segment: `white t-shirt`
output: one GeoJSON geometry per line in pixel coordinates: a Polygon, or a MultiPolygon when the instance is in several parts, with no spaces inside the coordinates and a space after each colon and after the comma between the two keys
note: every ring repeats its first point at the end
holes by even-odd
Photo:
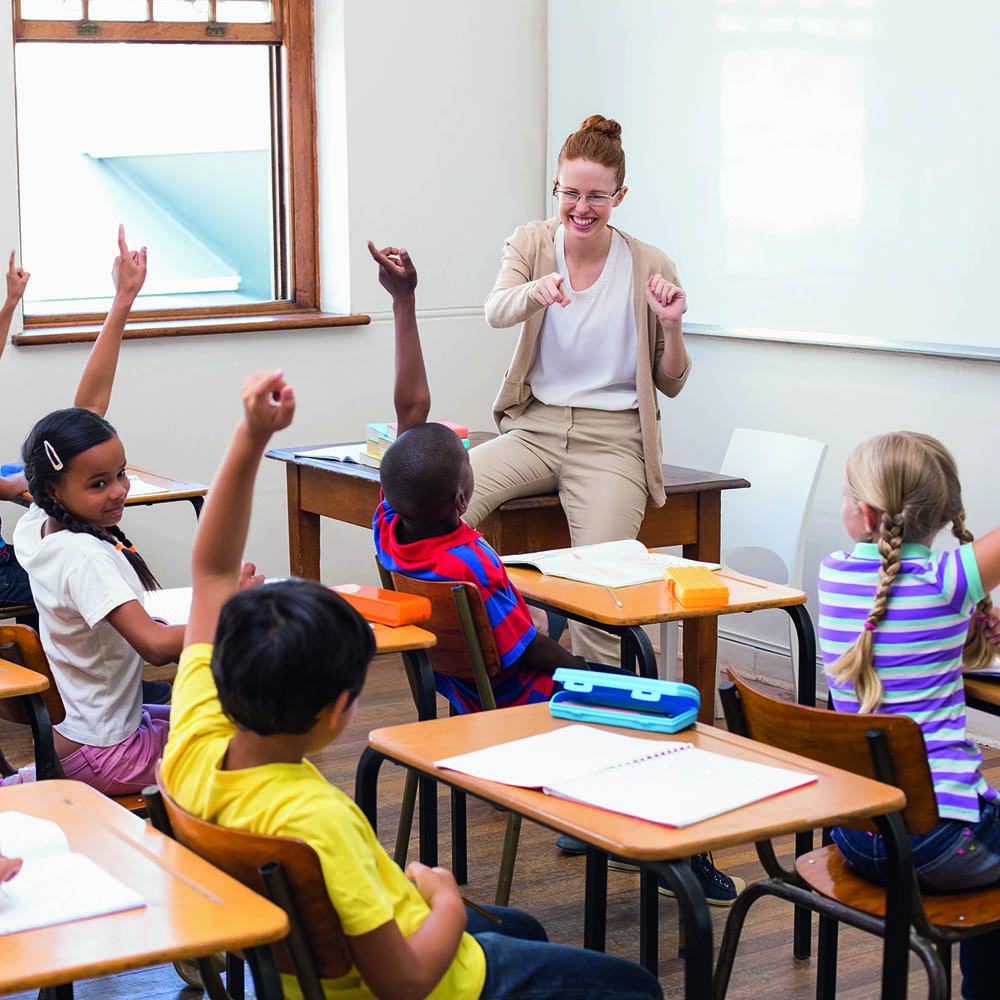
{"type": "Polygon", "coordinates": [[[536,354],[529,378],[533,395],[544,404],[627,411],[638,407],[636,384],[637,334],[633,297],[632,256],[625,239],[613,229],[611,246],[600,276],[589,288],[579,291],[571,287],[564,252],[564,228],[560,225],[554,236],[556,268],[566,279],[562,286],[571,299],[569,306],[554,305],[546,309],[540,332],[536,354]]]}
{"type": "Polygon", "coordinates": [[[13,538],[19,561],[28,574],[39,615],[41,640],[66,711],[66,719],[54,728],[67,739],[93,746],[104,747],[117,745],[136,731],[140,723],[142,658],[105,619],[112,610],[132,600],[142,600],[143,588],[138,576],[121,551],[91,535],[63,530],[41,537],[47,514],[34,504],[16,525],[13,538]]]}

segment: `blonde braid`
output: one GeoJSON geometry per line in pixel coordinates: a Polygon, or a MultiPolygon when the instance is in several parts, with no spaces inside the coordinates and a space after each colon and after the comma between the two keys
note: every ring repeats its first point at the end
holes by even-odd
{"type": "MultiPolygon", "coordinates": [[[[980,670],[992,664],[996,650],[986,634],[985,625],[993,606],[991,595],[987,592],[983,599],[977,604],[963,651],[963,668],[971,671],[980,670]]],[[[965,510],[960,510],[953,516],[952,532],[961,544],[971,543],[975,538],[965,524],[965,510]]]]}

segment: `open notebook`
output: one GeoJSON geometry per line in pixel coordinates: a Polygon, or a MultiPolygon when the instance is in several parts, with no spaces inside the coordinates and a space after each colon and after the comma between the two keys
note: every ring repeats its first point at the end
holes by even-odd
{"type": "Polygon", "coordinates": [[[683,827],[818,780],[813,774],[770,766],[704,751],[688,743],[648,740],[581,725],[572,726],[436,761],[434,766],[454,770],[482,779],[529,788],[540,788],[546,793],[668,826],[683,827]]]}
{"type": "Polygon", "coordinates": [[[70,851],[66,836],[54,822],[11,810],[0,813],[0,849],[8,857],[21,857],[24,865],[14,878],[0,886],[0,935],[142,907],[146,905],[142,896],[121,882],[87,857],[70,851]]]}

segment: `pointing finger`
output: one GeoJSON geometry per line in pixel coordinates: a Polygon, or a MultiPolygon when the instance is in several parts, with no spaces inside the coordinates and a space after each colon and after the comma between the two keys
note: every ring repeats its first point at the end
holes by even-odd
{"type": "Polygon", "coordinates": [[[13,249],[10,254],[9,263],[9,271],[14,271],[15,253],[13,249]]]}
{"type": "Polygon", "coordinates": [[[118,229],[118,242],[120,253],[124,256],[128,255],[129,251],[125,239],[124,225],[120,222],[118,229]]]}

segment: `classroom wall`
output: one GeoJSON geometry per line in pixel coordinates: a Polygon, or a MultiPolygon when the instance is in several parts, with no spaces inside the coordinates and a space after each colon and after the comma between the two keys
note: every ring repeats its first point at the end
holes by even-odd
{"type": "MultiPolygon", "coordinates": [[[[387,296],[377,284],[364,239],[406,245],[421,270],[417,303],[436,415],[487,428],[494,395],[513,346],[514,333],[488,330],[481,306],[494,278],[504,237],[521,221],[543,211],[546,94],[544,2],[516,0],[500,5],[468,5],[456,0],[427,0],[417,6],[402,0],[318,0],[316,17],[323,304],[326,308],[371,313],[371,326],[125,342],[109,417],[121,431],[130,462],[208,483],[239,413],[239,387],[246,372],[280,365],[298,393],[295,425],[274,441],[278,445],[359,439],[367,420],[391,418],[392,329],[387,296]]],[[[33,418],[70,402],[89,345],[9,348],[0,363],[5,419],[0,427],[0,456],[13,459],[33,418]]],[[[189,504],[130,510],[123,525],[167,586],[186,585],[194,520],[189,504]]],[[[247,554],[269,575],[288,573],[284,467],[266,460],[261,472],[247,554]]],[[[375,582],[370,532],[323,523],[323,577],[331,581],[375,582]]],[[[0,4],[0,142],[10,152],[15,146],[10,4],[0,4]]],[[[0,247],[14,246],[18,227],[15,156],[0,157],[0,247]]],[[[3,503],[4,530],[8,539],[19,509],[3,503]]],[[[108,272],[115,252],[116,220],[108,219],[108,272]]],[[[23,262],[29,270],[42,271],[44,260],[23,262]]],[[[156,247],[149,247],[150,270],[156,267],[156,247]]]]}

